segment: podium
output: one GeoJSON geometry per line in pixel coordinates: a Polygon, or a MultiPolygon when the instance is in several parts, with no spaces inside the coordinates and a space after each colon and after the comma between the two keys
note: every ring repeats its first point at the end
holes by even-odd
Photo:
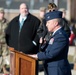
{"type": "Polygon", "coordinates": [[[26,54],[22,53],[17,51],[12,48],[9,48],[10,52],[10,74],[13,75],[36,75],[36,65],[37,59],[31,57],[26,54]]]}

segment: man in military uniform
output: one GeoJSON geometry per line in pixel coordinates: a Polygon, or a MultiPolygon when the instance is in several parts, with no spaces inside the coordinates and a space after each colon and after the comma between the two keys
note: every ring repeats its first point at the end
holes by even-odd
{"type": "Polygon", "coordinates": [[[60,24],[62,17],[62,12],[58,11],[51,11],[53,12],[49,12],[45,14],[45,18],[47,22],[46,25],[48,29],[49,32],[53,32],[52,36],[51,36],[49,41],[44,51],[42,52],[38,52],[37,55],[29,55],[31,56],[40,59],[38,60],[43,60],[44,62],[45,75],[71,75],[71,71],[70,66],[68,62],[67,55],[68,57],[68,50],[69,44],[69,40],[68,36],[61,26],[60,24]]]}
{"type": "Polygon", "coordinates": [[[9,52],[6,44],[5,37],[5,30],[8,24],[8,21],[4,18],[4,14],[5,14],[4,10],[1,6],[0,11],[0,72],[3,72],[1,71],[5,72],[4,68],[5,70],[5,65],[9,65],[9,61],[8,60],[9,56],[9,52]]]}

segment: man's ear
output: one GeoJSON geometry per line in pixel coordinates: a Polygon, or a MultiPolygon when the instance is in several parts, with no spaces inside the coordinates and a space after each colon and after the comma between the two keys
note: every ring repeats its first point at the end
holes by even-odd
{"type": "Polygon", "coordinates": [[[58,24],[58,22],[55,22],[55,26],[59,25],[58,24]]]}

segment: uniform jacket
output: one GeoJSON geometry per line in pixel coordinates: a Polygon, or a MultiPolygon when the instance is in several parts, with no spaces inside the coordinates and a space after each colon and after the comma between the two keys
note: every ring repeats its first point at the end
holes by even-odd
{"type": "Polygon", "coordinates": [[[68,48],[69,42],[67,34],[65,33],[66,32],[61,29],[63,28],[60,29],[57,31],[56,32],[51,38],[47,46],[45,51],[43,52],[38,53],[37,56],[38,54],[38,59],[41,60],[45,60],[45,61],[44,65],[47,73],[46,75],[71,75],[70,67],[67,59],[68,52],[68,48]]]}
{"type": "Polygon", "coordinates": [[[37,30],[40,24],[40,20],[34,16],[29,13],[26,20],[25,20],[21,30],[19,33],[19,16],[15,17],[9,24],[9,25],[6,30],[6,39],[8,46],[12,47],[16,50],[21,51],[27,54],[31,54],[30,53],[32,54],[37,53],[37,48],[36,50],[37,46],[34,45],[32,41],[35,41],[38,46],[39,37],[38,39],[38,36],[35,34],[37,34],[37,30]]]}
{"type": "Polygon", "coordinates": [[[8,25],[8,23],[7,19],[3,18],[3,20],[0,20],[0,55],[3,56],[4,55],[5,56],[9,54],[9,53],[6,42],[5,37],[5,30],[8,25]]]}
{"type": "Polygon", "coordinates": [[[5,44],[6,43],[5,38],[5,30],[8,25],[8,21],[4,18],[1,22],[0,20],[0,43],[4,43],[5,44]]]}

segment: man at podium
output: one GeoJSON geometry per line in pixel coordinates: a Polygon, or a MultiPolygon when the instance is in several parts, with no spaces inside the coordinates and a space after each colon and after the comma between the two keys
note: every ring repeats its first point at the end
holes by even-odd
{"type": "Polygon", "coordinates": [[[45,50],[43,51],[45,52],[40,52],[36,54],[38,55],[29,55],[31,56],[40,59],[38,60],[43,60],[44,62],[45,75],[71,75],[71,71],[70,66],[68,62],[67,55],[68,57],[68,51],[69,41],[68,37],[66,33],[62,28],[60,24],[62,17],[62,12],[58,11],[52,11],[54,12],[49,12],[45,14],[45,18],[47,22],[46,25],[48,29],[49,32],[53,32],[52,36],[51,36],[49,41],[47,45],[45,50]]]}

